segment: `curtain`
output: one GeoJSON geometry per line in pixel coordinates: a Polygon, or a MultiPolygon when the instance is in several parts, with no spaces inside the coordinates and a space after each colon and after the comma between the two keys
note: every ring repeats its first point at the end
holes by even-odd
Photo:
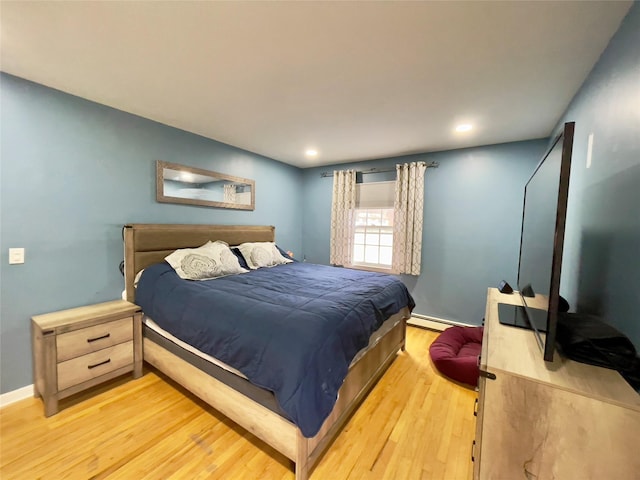
{"type": "Polygon", "coordinates": [[[223,186],[223,196],[224,202],[231,203],[237,203],[236,200],[236,185],[234,184],[226,184],[224,185],[223,186]]]}
{"type": "Polygon", "coordinates": [[[396,182],[394,208],[394,232],[392,269],[393,273],[401,273],[413,275],[420,275],[423,219],[424,191],[424,173],[427,165],[423,162],[413,162],[408,164],[396,164],[397,177],[396,182]]]}
{"type": "Polygon", "coordinates": [[[330,259],[330,263],[336,265],[350,265],[352,259],[355,222],[356,192],[356,175],[355,170],[348,170],[344,171],[334,171],[331,222],[330,259]]]}

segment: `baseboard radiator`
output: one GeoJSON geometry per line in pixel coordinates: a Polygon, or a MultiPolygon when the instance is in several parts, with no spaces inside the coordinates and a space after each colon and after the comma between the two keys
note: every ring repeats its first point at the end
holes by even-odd
{"type": "Polygon", "coordinates": [[[417,314],[413,313],[407,323],[410,325],[437,331],[442,331],[451,326],[463,326],[472,327],[477,325],[468,324],[426,315],[417,314]]]}

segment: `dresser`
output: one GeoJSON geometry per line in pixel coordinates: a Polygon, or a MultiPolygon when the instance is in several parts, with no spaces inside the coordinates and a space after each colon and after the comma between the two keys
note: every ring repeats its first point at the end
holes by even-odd
{"type": "Polygon", "coordinates": [[[532,331],[500,324],[498,318],[498,303],[521,305],[517,294],[502,294],[496,289],[488,289],[484,333],[480,366],[481,371],[477,409],[476,435],[473,447],[474,479],[542,480],[547,479],[595,479],[638,480],[640,473],[640,397],[616,371],[575,362],[562,357],[556,350],[553,363],[543,361],[542,354],[532,331]]]}
{"type": "Polygon", "coordinates": [[[57,413],[59,400],[126,373],[133,372],[133,379],[142,376],[142,314],[139,306],[123,300],[116,300],[108,302],[33,316],[31,324],[33,362],[34,396],[43,398],[45,414],[47,417],[57,413]]]}

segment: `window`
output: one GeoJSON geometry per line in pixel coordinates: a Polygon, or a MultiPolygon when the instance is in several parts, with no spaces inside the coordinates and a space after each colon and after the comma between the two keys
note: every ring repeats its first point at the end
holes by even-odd
{"type": "Polygon", "coordinates": [[[396,165],[396,181],[356,183],[354,170],[334,171],[334,184],[332,201],[331,224],[330,263],[334,265],[358,267],[372,270],[383,269],[391,273],[399,274],[420,275],[424,193],[424,173],[427,167],[426,162],[414,162],[396,165]]]}
{"type": "Polygon", "coordinates": [[[353,265],[361,266],[390,269],[392,265],[393,239],[393,222],[394,212],[393,208],[369,208],[365,209],[359,208],[356,211],[356,220],[354,238],[353,265]]]}
{"type": "Polygon", "coordinates": [[[394,227],[394,203],[395,181],[375,182],[357,184],[356,191],[355,225],[353,231],[353,251],[351,264],[358,267],[390,270],[392,266],[394,227]]]}

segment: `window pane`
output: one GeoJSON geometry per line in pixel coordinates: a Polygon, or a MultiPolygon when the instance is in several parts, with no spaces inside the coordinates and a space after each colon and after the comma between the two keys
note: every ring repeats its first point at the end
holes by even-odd
{"type": "Polygon", "coordinates": [[[379,263],[382,264],[387,265],[391,265],[392,263],[392,247],[380,247],[379,252],[380,250],[380,258],[379,263]]]}
{"type": "Polygon", "coordinates": [[[380,245],[388,246],[392,246],[393,244],[393,235],[391,234],[384,234],[380,235],[380,245]]]}
{"type": "Polygon", "coordinates": [[[387,226],[393,226],[393,209],[384,209],[382,213],[382,220],[381,224],[387,226]]]}
{"type": "Polygon", "coordinates": [[[355,233],[354,238],[354,243],[357,244],[364,244],[365,238],[365,237],[364,233],[355,233]]]}
{"type": "Polygon", "coordinates": [[[365,248],[365,260],[363,260],[367,263],[378,263],[378,247],[368,246],[368,244],[365,248]]]}
{"type": "Polygon", "coordinates": [[[366,235],[366,239],[365,244],[368,245],[378,246],[379,244],[379,236],[380,235],[376,234],[367,233],[366,235]]]}
{"type": "Polygon", "coordinates": [[[355,245],[354,248],[354,262],[364,262],[364,251],[365,247],[362,245],[355,245]]]}

